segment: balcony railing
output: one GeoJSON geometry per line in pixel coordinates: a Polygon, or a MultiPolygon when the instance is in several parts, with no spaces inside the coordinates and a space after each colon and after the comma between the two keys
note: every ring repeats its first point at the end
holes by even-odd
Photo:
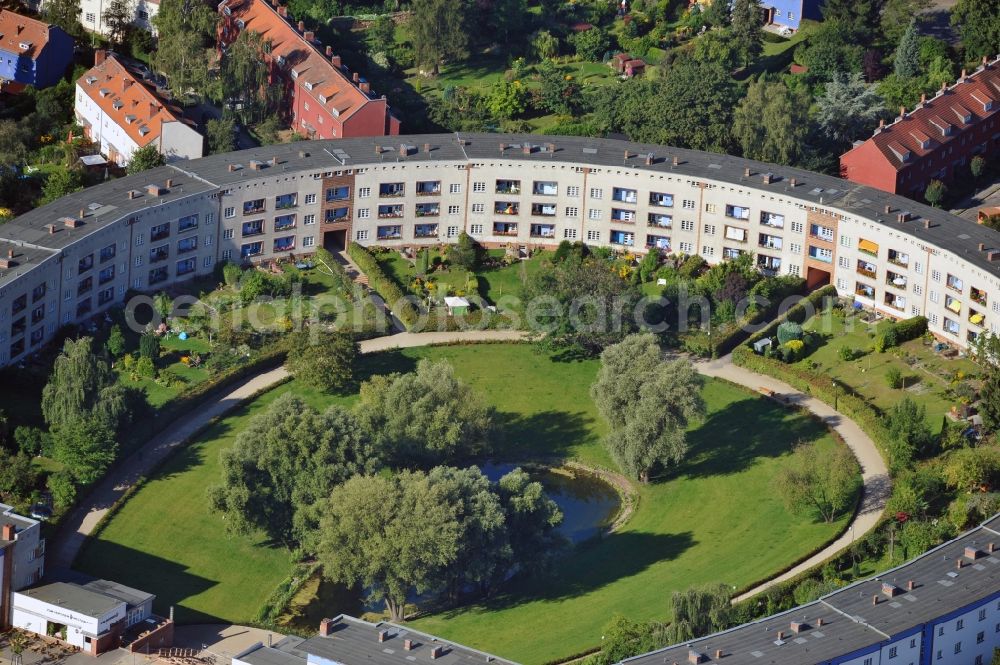
{"type": "Polygon", "coordinates": [[[877,276],[876,271],[865,268],[859,266],[857,269],[857,273],[872,279],[875,279],[877,276]]]}

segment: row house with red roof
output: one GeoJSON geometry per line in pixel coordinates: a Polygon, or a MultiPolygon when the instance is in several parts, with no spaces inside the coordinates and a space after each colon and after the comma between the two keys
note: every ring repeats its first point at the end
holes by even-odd
{"type": "Polygon", "coordinates": [[[964,69],[958,81],[950,86],[945,85],[932,97],[923,96],[920,103],[910,113],[901,108],[899,117],[889,123],[882,122],[871,138],[856,145],[840,157],[840,176],[850,181],[921,200],[930,181],[935,179],[948,182],[968,171],[968,164],[973,156],[997,154],[1000,148],[1000,55],[991,61],[984,57],[981,65],[969,75],[964,69]]]}
{"type": "Polygon", "coordinates": [[[203,155],[204,139],[190,120],[184,118],[180,109],[170,104],[128,70],[114,55],[98,49],[95,59],[95,65],[77,80],[74,109],[77,122],[82,126],[88,139],[100,145],[101,152],[110,161],[125,167],[136,150],[151,144],[168,160],[197,158],[203,155]]]}
{"type": "Polygon", "coordinates": [[[17,92],[29,85],[39,89],[55,85],[64,74],[72,62],[74,45],[71,37],[59,27],[7,10],[0,10],[0,91],[17,92]]]}
{"type": "Polygon", "coordinates": [[[293,24],[285,7],[274,0],[270,3],[265,0],[223,0],[218,6],[221,17],[218,34],[219,46],[223,49],[234,41],[242,30],[251,30],[271,41],[271,50],[267,57],[271,68],[272,81],[283,85],[285,110],[293,130],[307,137],[317,139],[336,139],[400,134],[400,122],[391,109],[385,96],[376,94],[368,82],[356,72],[351,73],[329,45],[323,48],[301,20],[293,24]]]}

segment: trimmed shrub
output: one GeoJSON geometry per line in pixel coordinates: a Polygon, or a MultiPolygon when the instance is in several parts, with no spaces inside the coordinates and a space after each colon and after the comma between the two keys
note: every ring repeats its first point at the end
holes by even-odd
{"type": "Polygon", "coordinates": [[[902,373],[896,366],[890,366],[886,371],[885,376],[886,384],[893,389],[899,389],[902,385],[902,373]]]}
{"type": "Polygon", "coordinates": [[[786,344],[794,340],[801,340],[803,335],[803,330],[801,325],[793,321],[785,321],[778,326],[777,331],[777,335],[778,339],[781,344],[786,344]]]}
{"type": "Polygon", "coordinates": [[[894,325],[897,343],[900,344],[921,337],[927,330],[928,322],[925,316],[917,316],[896,322],[894,325]]]}
{"type": "Polygon", "coordinates": [[[348,248],[348,253],[360,269],[367,275],[370,287],[377,292],[408,329],[418,322],[419,312],[415,304],[411,301],[406,299],[400,286],[384,272],[378,262],[370,251],[356,242],[352,242],[348,248]]]}

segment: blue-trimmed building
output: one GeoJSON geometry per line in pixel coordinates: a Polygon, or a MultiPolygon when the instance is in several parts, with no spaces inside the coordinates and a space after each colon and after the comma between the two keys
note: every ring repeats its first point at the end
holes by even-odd
{"type": "Polygon", "coordinates": [[[59,27],[3,9],[0,13],[0,90],[7,89],[16,91],[28,85],[38,88],[45,88],[56,84],[65,73],[73,60],[74,40],[59,27]]]}
{"type": "Polygon", "coordinates": [[[769,0],[763,3],[767,23],[790,28],[794,30],[798,30],[802,19],[821,20],[822,16],[821,12],[822,0],[769,0]]]}

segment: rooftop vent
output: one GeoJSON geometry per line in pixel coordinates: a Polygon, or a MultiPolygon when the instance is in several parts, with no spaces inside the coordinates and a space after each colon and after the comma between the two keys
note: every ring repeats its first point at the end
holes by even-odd
{"type": "Polygon", "coordinates": [[[808,625],[804,622],[798,621],[792,621],[790,624],[790,628],[793,633],[797,634],[802,632],[808,629],[808,625]]]}
{"type": "Polygon", "coordinates": [[[254,171],[258,171],[264,169],[264,162],[257,160],[250,160],[249,164],[249,168],[254,171]]]}
{"type": "Polygon", "coordinates": [[[136,198],[141,195],[141,192],[137,190],[133,189],[128,191],[128,198],[131,200],[136,198]]]}
{"type": "Polygon", "coordinates": [[[54,224],[46,224],[45,227],[49,234],[55,234],[57,229],[56,225],[54,224]]]}
{"type": "Polygon", "coordinates": [[[159,196],[165,192],[163,188],[158,185],[154,184],[148,184],[146,188],[147,193],[152,196],[159,196]]]}
{"type": "Polygon", "coordinates": [[[896,597],[895,596],[900,593],[900,589],[893,584],[887,582],[883,582],[881,586],[882,593],[890,598],[896,597]]]}
{"type": "Polygon", "coordinates": [[[977,560],[979,557],[983,556],[983,552],[980,551],[977,547],[973,546],[967,546],[964,550],[964,556],[969,559],[973,561],[977,560]]]}
{"type": "Polygon", "coordinates": [[[441,645],[437,645],[432,648],[431,655],[431,659],[438,659],[444,655],[444,647],[441,645]]]}
{"type": "Polygon", "coordinates": [[[744,177],[749,177],[752,175],[751,170],[748,166],[744,170],[744,177]]]}
{"type": "Polygon", "coordinates": [[[75,217],[62,217],[58,220],[63,223],[64,227],[71,229],[76,228],[82,224],[82,220],[75,217]]]}
{"type": "Polygon", "coordinates": [[[413,650],[414,646],[413,640],[409,639],[404,639],[404,642],[403,647],[405,651],[409,651],[413,650]]]}
{"type": "Polygon", "coordinates": [[[765,173],[763,176],[763,183],[766,184],[771,184],[773,180],[773,174],[771,173],[765,173]]]}
{"type": "Polygon", "coordinates": [[[702,653],[692,649],[688,651],[687,662],[691,664],[696,665],[706,662],[707,660],[706,656],[702,653]]]}
{"type": "Polygon", "coordinates": [[[389,637],[389,631],[384,629],[378,631],[377,638],[379,643],[385,642],[389,637]]]}
{"type": "Polygon", "coordinates": [[[324,618],[320,623],[319,628],[319,632],[320,636],[327,637],[332,633],[335,623],[333,619],[328,618],[324,618]]]}

